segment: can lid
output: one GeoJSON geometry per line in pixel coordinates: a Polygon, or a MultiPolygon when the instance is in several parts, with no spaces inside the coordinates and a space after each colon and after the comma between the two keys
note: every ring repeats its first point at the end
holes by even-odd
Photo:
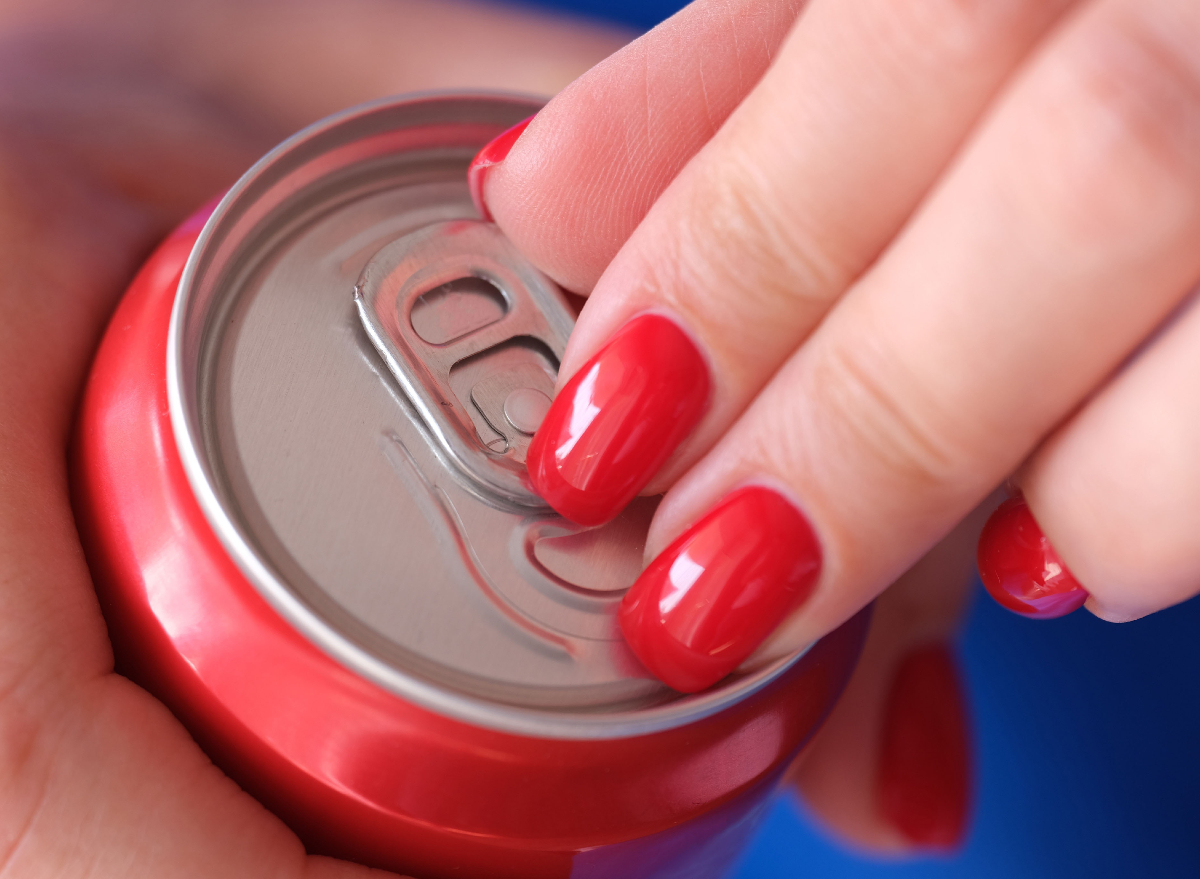
{"type": "Polygon", "coordinates": [[[481,222],[471,203],[464,172],[474,153],[499,132],[537,111],[540,102],[515,96],[472,94],[381,101],[339,114],[295,135],[256,164],[225,197],[206,225],[187,263],[172,313],[167,365],[172,424],[189,482],[217,536],[256,589],[299,631],[354,672],[428,709],[484,727],[549,738],[616,738],[672,728],[716,712],[764,686],[799,657],[731,677],[706,693],[683,696],[654,681],[625,646],[614,620],[619,598],[640,572],[645,533],[656,502],[643,498],[606,526],[584,529],[553,514],[527,485],[524,454],[548,404],[573,317],[557,287],[522,257],[493,224],[481,222]]]}

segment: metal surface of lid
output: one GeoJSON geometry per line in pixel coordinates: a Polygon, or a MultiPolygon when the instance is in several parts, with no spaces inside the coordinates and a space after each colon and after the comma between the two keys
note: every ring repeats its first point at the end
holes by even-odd
{"type": "Polygon", "coordinates": [[[187,264],[174,308],[168,346],[168,386],[174,432],[189,481],[218,538],[254,586],[299,632],[356,673],[421,706],[474,725],[539,737],[589,739],[643,734],[695,721],[747,696],[781,673],[796,657],[726,681],[706,693],[683,697],[652,679],[629,652],[615,624],[616,605],[641,568],[644,535],[655,503],[640,499],[613,523],[595,530],[574,526],[543,506],[524,481],[524,450],[545,408],[572,319],[559,291],[508,244],[496,227],[479,221],[466,186],[465,168],[482,144],[541,106],[531,99],[483,94],[403,98],[355,108],[302,131],[264,158],[228,193],[209,220],[187,264]]]}

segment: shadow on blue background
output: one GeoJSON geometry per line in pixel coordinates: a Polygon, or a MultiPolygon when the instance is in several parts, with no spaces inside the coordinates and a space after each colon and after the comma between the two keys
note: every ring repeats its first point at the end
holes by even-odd
{"type": "MultiPolygon", "coordinates": [[[[1200,877],[1200,648],[1200,599],[1130,625],[1109,625],[1082,611],[1056,622],[1033,622],[1018,617],[979,597],[961,645],[976,733],[977,797],[973,827],[964,851],[957,857],[898,863],[874,862],[840,848],[817,829],[791,798],[780,799],[733,879],[880,877],[907,879],[959,877],[1087,877],[1091,879],[1200,877]]],[[[542,0],[524,5],[563,9],[646,29],[684,5],[666,0],[542,0]]]]}

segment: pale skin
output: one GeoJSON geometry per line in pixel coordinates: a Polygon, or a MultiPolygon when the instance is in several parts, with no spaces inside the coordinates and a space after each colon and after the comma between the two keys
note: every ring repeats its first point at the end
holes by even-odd
{"type": "Polygon", "coordinates": [[[1200,76],[1194,49],[1200,14],[1187,0],[933,0],[929,2],[712,0],[701,2],[577,82],[539,115],[487,179],[486,202],[502,228],[555,277],[590,296],[560,371],[560,385],[631,316],[649,310],[669,312],[695,336],[712,365],[715,392],[707,414],[647,489],[668,492],[652,526],[647,556],[654,555],[735,485],[760,478],[786,486],[809,516],[822,542],[826,563],[814,597],[781,627],[767,652],[786,652],[827,632],[877,594],[1005,479],[1013,476],[1050,541],[1091,596],[1087,607],[1109,621],[1132,620],[1192,596],[1200,586],[1200,467],[1197,463],[1200,313],[1191,294],[1200,282],[1200,76]]]}
{"type": "MultiPolygon", "coordinates": [[[[1067,419],[1077,402],[1173,307],[1166,291],[1135,322],[1141,336],[1114,340],[1080,377],[1068,369],[1037,368],[1065,379],[1017,428],[1019,443],[980,453],[960,422],[935,420],[951,472],[979,471],[964,483],[930,467],[922,446],[878,446],[891,424],[848,409],[850,429],[815,451],[823,467],[790,470],[755,415],[772,393],[769,376],[787,359],[780,381],[806,382],[813,362],[837,363],[838,340],[862,325],[918,325],[873,309],[959,226],[963,204],[978,204],[987,146],[962,146],[1033,49],[1060,32],[1067,2],[931,2],[911,21],[864,1],[814,3],[807,28],[793,27],[799,3],[710,3],[716,36],[728,37],[730,22],[753,21],[754,32],[689,50],[694,31],[674,31],[673,55],[645,43],[566,93],[553,112],[568,125],[573,101],[601,82],[613,87],[612,112],[667,123],[644,96],[685,104],[703,84],[694,124],[625,141],[640,170],[603,211],[581,219],[519,177],[521,149],[489,181],[489,205],[506,230],[566,286],[595,295],[563,369],[568,375],[650,291],[679,291],[678,277],[718,279],[711,287],[692,285],[704,301],[666,300],[691,314],[720,314],[726,332],[694,330],[713,345],[720,371],[717,405],[652,488],[670,492],[652,538],[659,548],[749,466],[771,468],[802,489],[831,558],[819,596],[780,644],[820,636],[886,585],[862,666],[797,774],[816,813],[849,840],[880,850],[904,851],[906,844],[876,813],[871,776],[882,700],[894,665],[913,645],[952,636],[961,614],[977,518],[964,515],[1027,458],[1020,477],[1042,524],[1109,616],[1134,616],[1184,597],[1180,589],[1139,604],[1103,588],[1106,559],[1084,564],[1097,523],[1070,511],[1090,498],[1065,487],[1092,483],[1086,465],[1112,447],[1096,440],[1131,399],[1156,401],[1130,382],[1162,386],[1152,365],[1130,369],[1076,418],[1067,419]],[[778,253],[764,227],[748,227],[738,271],[689,260],[699,251],[720,260],[695,218],[720,217],[700,182],[722,166],[720,151],[760,139],[754,126],[775,113],[768,89],[727,120],[776,58],[823,83],[794,131],[849,170],[802,163],[798,199],[763,209],[815,214],[778,253]],[[738,341],[780,324],[778,292],[796,276],[805,280],[801,323],[748,357],[738,341]],[[904,127],[917,138],[892,144],[884,166],[872,157],[875,145],[904,127]],[[888,111],[835,116],[855,99],[888,111]],[[756,279],[757,299],[732,299],[746,278],[756,279]],[[800,336],[831,344],[800,357],[800,336]],[[654,63],[665,57],[686,76],[680,82],[654,63]],[[904,570],[948,532],[950,536],[904,576],[904,570]],[[909,217],[932,187],[940,198],[909,217]],[[669,229],[687,229],[695,241],[672,240],[669,229]]],[[[341,107],[396,91],[477,86],[552,94],[627,41],[625,34],[508,11],[443,2],[12,3],[0,5],[0,713],[0,876],[352,876],[366,869],[308,855],[291,832],[215,768],[161,704],[117,674],[69,507],[65,453],[76,399],[107,316],[140,260],[172,224],[231,183],[252,160],[290,131],[341,107]]],[[[1155,186],[1164,160],[1172,185],[1197,170],[1183,158],[1195,137],[1196,102],[1179,93],[1188,125],[1112,135],[1136,160],[1147,131],[1166,145],[1143,170],[1155,186]]],[[[1195,207],[1154,204],[1179,226],[1154,230],[1170,246],[1157,281],[1179,303],[1193,267],[1173,244],[1195,230],[1195,207]]],[[[1120,202],[1069,213],[1082,240],[1125,232],[1120,202]]],[[[1014,97],[988,127],[1020,141],[1020,100],[1014,97]]],[[[1161,469],[1185,487],[1200,477],[1168,460],[1161,469]]],[[[560,141],[558,155],[582,163],[590,146],[560,141]]],[[[945,314],[927,290],[908,309],[945,314]]],[[[1170,521],[1195,525],[1194,505],[1170,521]]],[[[556,167],[532,152],[525,167],[556,167]]],[[[944,354],[962,375],[961,351],[944,354]]],[[[814,416],[778,405],[789,419],[814,416]]]]}
{"type": "Polygon", "coordinates": [[[955,527],[969,545],[972,516],[1004,481],[1021,489],[1047,538],[1089,595],[1087,609],[1108,621],[1130,621],[1186,599],[1200,591],[1200,297],[1200,92],[1200,7],[1188,0],[702,0],[576,82],[538,115],[486,179],[482,197],[498,223],[542,268],[570,288],[589,296],[560,371],[560,388],[626,321],[643,312],[667,313],[691,334],[710,364],[714,389],[708,411],[645,490],[667,493],[651,527],[646,557],[653,557],[739,484],[780,485],[806,514],[823,546],[824,566],[813,596],[781,624],[750,662],[785,654],[824,635],[883,592],[863,672],[801,774],[801,782],[825,816],[851,838],[886,848],[897,843],[871,814],[860,770],[835,758],[870,739],[880,703],[864,693],[908,642],[945,636],[956,617],[953,580],[901,575],[955,527]]]}

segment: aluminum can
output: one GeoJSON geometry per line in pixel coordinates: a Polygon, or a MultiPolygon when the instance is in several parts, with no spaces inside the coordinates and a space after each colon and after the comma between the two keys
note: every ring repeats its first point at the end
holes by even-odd
{"type": "Polygon", "coordinates": [[[261,159],[221,200],[177,229],[148,260],[114,313],[85,391],[72,457],[75,510],[121,670],[165,702],[217,764],[295,830],[310,850],[422,877],[701,879],[723,875],[746,841],[783,771],[829,711],[857,659],[867,622],[861,614],[799,656],[736,674],[704,693],[683,696],[656,682],[627,650],[615,624],[615,607],[639,570],[652,501],[638,501],[607,527],[585,529],[557,517],[529,488],[522,461],[549,394],[574,316],[563,294],[472,208],[464,172],[477,149],[540,106],[529,98],[476,94],[394,99],[353,109],[307,128],[261,159]]]}

